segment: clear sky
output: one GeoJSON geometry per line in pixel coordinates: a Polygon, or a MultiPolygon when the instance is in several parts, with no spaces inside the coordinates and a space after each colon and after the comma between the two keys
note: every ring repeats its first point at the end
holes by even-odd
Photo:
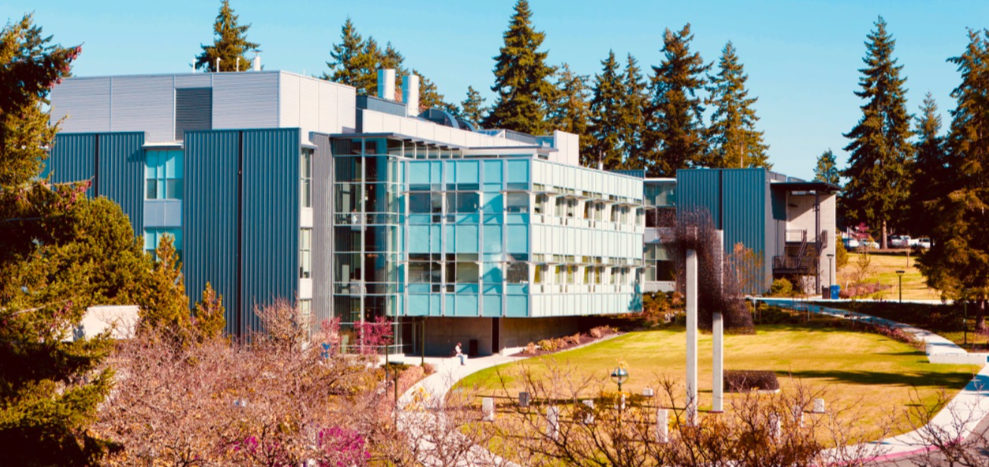
{"type": "MultiPolygon", "coordinates": [[[[756,107],[775,170],[802,178],[811,178],[817,155],[830,148],[837,153],[840,167],[845,165],[844,136],[860,118],[860,100],[855,97],[865,38],[881,14],[897,42],[895,54],[907,77],[909,111],[914,114],[928,90],[934,95],[948,126],[948,111],[955,106],[949,95],[960,79],[954,67],[944,60],[962,53],[967,42],[966,28],[989,28],[989,1],[864,1],[860,0],[750,1],[634,1],[530,0],[536,28],[547,33],[543,49],[548,50],[550,64],[568,63],[578,73],[592,75],[600,71],[600,62],[612,48],[621,58],[631,52],[647,72],[659,62],[664,28],[679,29],[689,21],[695,36],[692,46],[708,63],[716,60],[726,41],[733,40],[749,78],[750,95],[760,97],[756,107]]],[[[349,15],[360,33],[383,44],[389,41],[406,57],[406,66],[415,68],[435,82],[448,101],[463,101],[468,84],[482,91],[491,103],[494,61],[515,0],[483,1],[378,0],[370,1],[231,0],[242,23],[252,24],[248,38],[261,44],[264,68],[318,75],[325,71],[331,45],[339,41],[341,26],[349,15]]],[[[143,1],[15,0],[3,8],[9,20],[33,11],[37,22],[62,45],[83,44],[83,51],[73,71],[77,76],[184,72],[202,44],[212,41],[212,26],[220,1],[143,1]]]]}

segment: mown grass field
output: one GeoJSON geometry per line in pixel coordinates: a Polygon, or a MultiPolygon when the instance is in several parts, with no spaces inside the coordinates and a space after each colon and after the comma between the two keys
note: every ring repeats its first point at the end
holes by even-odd
{"type": "MultiPolygon", "coordinates": [[[[772,370],[777,374],[783,391],[794,390],[798,382],[813,390],[824,389],[828,404],[851,406],[845,421],[863,426],[877,425],[892,413],[905,423],[907,407],[913,404],[934,405],[943,389],[950,398],[973,377],[976,367],[953,365],[936,365],[928,363],[925,354],[906,344],[871,333],[825,328],[807,328],[785,325],[758,326],[757,335],[726,335],[724,353],[726,370],[772,370]]],[[[551,366],[570,367],[575,375],[590,375],[598,379],[604,388],[616,390],[608,375],[621,358],[626,364],[631,377],[623,389],[638,394],[646,387],[656,388],[656,382],[663,375],[671,376],[682,382],[685,376],[686,341],[683,327],[629,333],[607,341],[582,348],[489,369],[470,376],[459,383],[462,388],[476,388],[479,396],[515,398],[521,386],[514,378],[522,364],[538,379],[547,377],[551,366]]],[[[711,335],[700,334],[699,343],[699,370],[700,406],[703,411],[711,402],[711,335]]],[[[909,431],[902,422],[895,432],[909,431]]]]}
{"type": "MultiPolygon", "coordinates": [[[[911,254],[910,256],[885,253],[873,253],[869,255],[871,260],[864,282],[878,282],[892,287],[880,293],[881,297],[876,297],[891,300],[899,299],[897,270],[904,270],[903,281],[903,299],[908,300],[916,299],[931,300],[937,300],[941,298],[938,290],[928,288],[922,275],[916,265],[916,255],[911,254]]],[[[854,282],[859,269],[859,253],[849,252],[849,262],[837,271],[836,284],[841,285],[843,289],[854,282]]]]}

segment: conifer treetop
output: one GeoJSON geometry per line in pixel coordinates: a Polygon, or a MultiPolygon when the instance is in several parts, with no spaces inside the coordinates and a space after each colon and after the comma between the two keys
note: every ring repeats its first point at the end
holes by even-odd
{"type": "Polygon", "coordinates": [[[247,32],[251,25],[238,25],[239,17],[230,6],[229,0],[223,0],[220,10],[214,22],[214,42],[210,45],[202,45],[202,53],[196,58],[195,67],[206,72],[218,72],[251,71],[251,60],[245,54],[250,51],[258,48],[259,44],[247,40],[247,32]],[[219,59],[219,69],[215,68],[219,59]]]}

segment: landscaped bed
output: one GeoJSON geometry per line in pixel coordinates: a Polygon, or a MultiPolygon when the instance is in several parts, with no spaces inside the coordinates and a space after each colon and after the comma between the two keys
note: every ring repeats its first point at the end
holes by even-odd
{"type": "MultiPolygon", "coordinates": [[[[904,423],[908,406],[917,402],[927,405],[935,404],[943,388],[949,398],[969,382],[977,368],[970,366],[929,364],[924,353],[908,344],[878,334],[828,325],[827,319],[814,318],[810,326],[789,324],[759,325],[755,335],[730,335],[725,337],[725,368],[729,370],[770,370],[776,373],[782,391],[792,390],[800,382],[812,390],[825,389],[828,406],[851,406],[855,409],[843,415],[848,423],[868,427],[877,426],[892,413],[904,423]]],[[[659,330],[633,332],[593,345],[489,369],[473,374],[459,383],[460,387],[477,387],[478,396],[494,396],[500,405],[513,403],[522,385],[515,379],[519,373],[518,365],[524,365],[535,379],[545,378],[554,366],[571,366],[575,375],[591,375],[600,381],[598,388],[617,389],[608,378],[612,370],[623,360],[631,377],[622,388],[628,393],[639,394],[648,386],[658,391],[657,381],[664,376],[673,377],[682,382],[685,376],[686,339],[683,327],[670,327],[659,330]]],[[[711,338],[710,334],[701,334],[699,340],[699,382],[701,411],[711,404],[711,338]]],[[[898,432],[909,431],[909,426],[903,423],[893,429],[898,432]]],[[[593,398],[601,394],[581,394],[593,398]]]]}

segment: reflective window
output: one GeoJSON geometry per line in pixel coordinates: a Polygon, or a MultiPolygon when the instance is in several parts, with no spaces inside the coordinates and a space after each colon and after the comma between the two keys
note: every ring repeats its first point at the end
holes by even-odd
{"type": "Polygon", "coordinates": [[[313,151],[310,149],[303,149],[300,158],[300,199],[302,207],[308,208],[312,206],[311,181],[312,177],[312,157],[313,151]]]}
{"type": "Polygon", "coordinates": [[[182,199],[183,193],[182,179],[183,167],[183,152],[179,150],[150,150],[146,152],[145,169],[145,177],[146,181],[145,190],[145,199],[182,199]]]}
{"type": "Polygon", "coordinates": [[[311,246],[312,228],[304,228],[300,230],[300,259],[299,257],[300,278],[311,278],[311,246]]]}

